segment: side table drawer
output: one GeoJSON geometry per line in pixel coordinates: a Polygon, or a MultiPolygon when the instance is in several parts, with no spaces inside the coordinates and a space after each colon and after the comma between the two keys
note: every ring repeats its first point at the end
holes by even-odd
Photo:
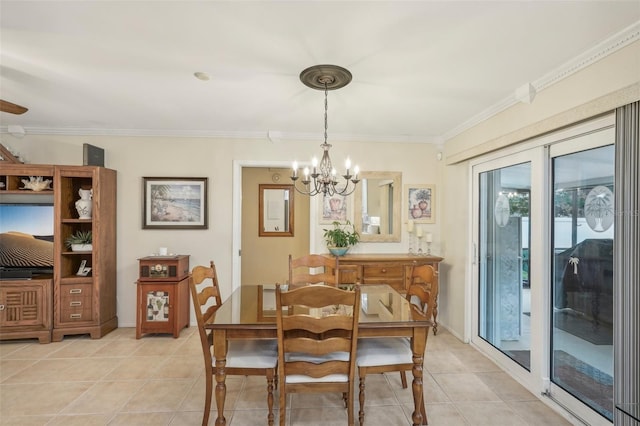
{"type": "Polygon", "coordinates": [[[61,286],[60,309],[60,322],[69,322],[92,321],[92,284],[66,284],[61,286]]]}

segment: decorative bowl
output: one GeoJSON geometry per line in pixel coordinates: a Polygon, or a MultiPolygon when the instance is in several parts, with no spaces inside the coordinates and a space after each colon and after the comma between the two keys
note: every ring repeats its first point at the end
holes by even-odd
{"type": "Polygon", "coordinates": [[[348,252],[349,248],[350,247],[328,247],[329,252],[333,255],[337,257],[345,255],[348,252]]]}

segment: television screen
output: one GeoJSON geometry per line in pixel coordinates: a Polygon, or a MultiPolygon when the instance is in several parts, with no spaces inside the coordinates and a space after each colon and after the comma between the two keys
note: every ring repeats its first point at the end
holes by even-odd
{"type": "Polygon", "coordinates": [[[51,273],[53,266],[53,232],[54,212],[53,205],[47,204],[0,204],[0,268],[4,270],[22,270],[30,272],[51,273]]]}

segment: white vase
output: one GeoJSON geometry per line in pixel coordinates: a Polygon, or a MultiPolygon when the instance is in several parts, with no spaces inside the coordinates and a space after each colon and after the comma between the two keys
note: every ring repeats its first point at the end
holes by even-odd
{"type": "Polygon", "coordinates": [[[80,219],[91,219],[92,211],[92,200],[93,190],[91,189],[87,190],[81,189],[79,191],[80,199],[75,202],[75,206],[78,213],[80,219]]]}

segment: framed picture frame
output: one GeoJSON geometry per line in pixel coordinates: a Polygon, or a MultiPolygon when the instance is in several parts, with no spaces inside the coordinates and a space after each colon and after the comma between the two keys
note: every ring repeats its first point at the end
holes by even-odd
{"type": "Polygon", "coordinates": [[[318,215],[320,224],[330,224],[336,221],[344,224],[349,218],[351,211],[351,206],[350,201],[352,197],[337,194],[331,195],[326,195],[326,194],[321,197],[319,204],[319,210],[318,215]]]}
{"type": "Polygon", "coordinates": [[[208,212],[207,193],[208,179],[201,177],[143,177],[144,194],[143,199],[143,229],[208,229],[208,212]]]}
{"type": "Polygon", "coordinates": [[[263,237],[294,237],[294,219],[295,215],[294,190],[294,186],[285,184],[259,184],[258,236],[263,237]]]}
{"type": "Polygon", "coordinates": [[[405,212],[405,220],[412,220],[416,223],[435,223],[435,210],[436,206],[435,185],[427,184],[407,184],[404,186],[405,190],[405,204],[406,208],[405,212]]]}

